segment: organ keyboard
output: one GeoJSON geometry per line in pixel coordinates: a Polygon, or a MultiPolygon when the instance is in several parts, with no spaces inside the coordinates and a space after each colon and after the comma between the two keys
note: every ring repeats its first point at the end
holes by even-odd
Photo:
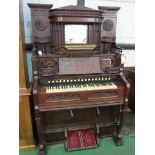
{"type": "Polygon", "coordinates": [[[78,85],[64,85],[52,86],[46,87],[46,93],[55,93],[68,92],[72,92],[83,91],[96,90],[100,90],[113,89],[117,89],[117,84],[116,86],[113,82],[110,82],[106,83],[93,83],[80,85],[76,84],[78,85]]]}
{"type": "Polygon", "coordinates": [[[113,82],[112,82],[110,77],[96,77],[92,78],[79,78],[64,80],[66,79],[52,80],[48,80],[48,84],[50,84],[46,87],[46,93],[54,93],[71,92],[84,91],[95,90],[93,91],[98,90],[115,89],[117,89],[117,85],[113,82]]]}

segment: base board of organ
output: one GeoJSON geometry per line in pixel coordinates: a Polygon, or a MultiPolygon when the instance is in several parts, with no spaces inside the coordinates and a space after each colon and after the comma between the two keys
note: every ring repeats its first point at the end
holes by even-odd
{"type": "Polygon", "coordinates": [[[98,147],[100,143],[99,137],[112,137],[112,138],[116,145],[122,145],[123,143],[119,135],[122,125],[128,102],[128,95],[130,86],[123,74],[123,64],[121,64],[121,51],[116,47],[110,51],[103,52],[101,48],[102,44],[100,40],[101,34],[100,29],[101,31],[102,16],[100,11],[81,6],[68,6],[66,7],[49,10],[49,20],[51,28],[50,33],[52,47],[50,52],[42,51],[42,53],[38,52],[39,49],[34,50],[32,55],[33,79],[33,95],[35,114],[35,118],[39,143],[38,145],[39,155],[46,155],[46,146],[57,143],[64,143],[66,150],[71,151],[70,146],[68,146],[69,136],[72,131],[76,131],[81,135],[85,130],[94,135],[94,142],[92,146],[98,147]],[[75,45],[65,43],[64,28],[65,24],[73,24],[87,25],[88,30],[86,44],[80,47],[80,43],[75,45]]]}

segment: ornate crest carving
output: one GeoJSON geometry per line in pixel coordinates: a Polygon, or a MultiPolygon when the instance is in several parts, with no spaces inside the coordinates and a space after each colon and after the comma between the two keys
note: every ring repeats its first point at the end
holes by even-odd
{"type": "Polygon", "coordinates": [[[43,76],[49,76],[57,74],[59,69],[58,63],[58,59],[56,58],[46,58],[48,59],[44,58],[46,59],[41,59],[40,62],[40,74],[43,76]]]}

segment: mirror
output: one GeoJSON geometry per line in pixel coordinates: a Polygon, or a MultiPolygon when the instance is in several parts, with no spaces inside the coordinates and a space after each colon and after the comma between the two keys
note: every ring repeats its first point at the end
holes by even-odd
{"type": "Polygon", "coordinates": [[[68,44],[86,44],[87,42],[87,25],[74,25],[69,24],[65,25],[65,43],[68,44]]]}

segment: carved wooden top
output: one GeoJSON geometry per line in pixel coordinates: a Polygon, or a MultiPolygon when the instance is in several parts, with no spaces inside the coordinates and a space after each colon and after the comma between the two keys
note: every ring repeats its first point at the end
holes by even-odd
{"type": "Polygon", "coordinates": [[[89,11],[99,11],[97,10],[83,6],[79,5],[73,6],[75,5],[71,5],[62,7],[60,7],[52,10],[70,10],[70,11],[75,10],[84,11],[82,10],[89,11]]]}
{"type": "Polygon", "coordinates": [[[117,13],[120,8],[121,7],[117,7],[103,6],[98,6],[98,8],[101,12],[102,10],[102,16],[105,17],[117,17],[117,13]]]}
{"type": "Polygon", "coordinates": [[[53,9],[49,11],[49,17],[57,16],[62,17],[88,17],[95,18],[93,17],[98,18],[102,18],[101,15],[101,11],[92,9],[87,7],[81,6],[76,5],[78,6],[76,6],[70,5],[68,6],[59,8],[53,9]]]}

